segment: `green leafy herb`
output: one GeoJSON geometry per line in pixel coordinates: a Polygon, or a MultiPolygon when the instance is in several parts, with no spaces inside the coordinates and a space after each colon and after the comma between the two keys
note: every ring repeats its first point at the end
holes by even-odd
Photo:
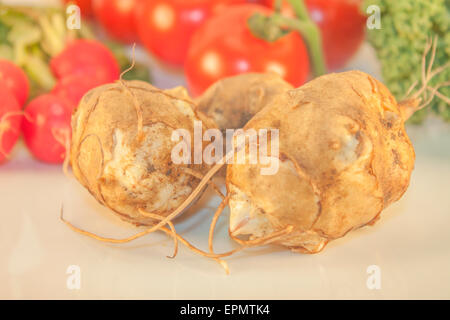
{"type": "MultiPolygon", "coordinates": [[[[366,12],[366,8],[371,5],[375,5],[380,8],[381,18],[381,29],[368,30],[368,39],[377,51],[377,55],[381,63],[383,78],[385,83],[397,99],[401,99],[415,81],[420,81],[422,73],[422,55],[428,39],[437,36],[438,40],[437,50],[433,68],[442,66],[450,61],[450,0],[364,0],[362,9],[366,12]]],[[[436,96],[427,108],[417,111],[409,121],[413,123],[420,123],[429,114],[434,112],[445,120],[450,122],[450,105],[440,98],[436,96]]],[[[431,88],[450,80],[450,67],[434,77],[430,84],[431,88]]],[[[450,97],[450,86],[440,88],[439,94],[450,97]]]]}

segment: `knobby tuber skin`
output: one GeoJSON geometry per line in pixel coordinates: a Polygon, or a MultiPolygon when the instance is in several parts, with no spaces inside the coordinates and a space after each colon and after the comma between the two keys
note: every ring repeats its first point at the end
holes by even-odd
{"type": "Polygon", "coordinates": [[[223,133],[227,129],[238,129],[243,128],[248,121],[258,112],[266,106],[272,99],[280,94],[292,89],[292,85],[283,80],[280,76],[274,73],[246,73],[219,80],[206,90],[205,93],[196,100],[198,110],[205,114],[212,119],[223,133]]]}
{"type": "Polygon", "coordinates": [[[123,219],[138,225],[153,225],[160,222],[143,211],[165,218],[188,197],[201,180],[183,170],[187,168],[203,175],[209,168],[205,165],[182,165],[174,164],[171,159],[171,152],[176,142],[171,141],[172,131],[178,129],[187,129],[193,136],[194,120],[201,120],[205,129],[213,127],[213,123],[194,109],[193,104],[185,89],[180,87],[163,91],[141,81],[120,81],[116,83],[104,85],[89,91],[82,99],[72,118],[71,162],[75,177],[100,203],[110,208],[123,219]]]}
{"type": "MultiPolygon", "coordinates": [[[[196,99],[197,110],[208,117],[223,132],[224,150],[224,155],[226,152],[226,144],[231,137],[225,134],[227,129],[241,129],[258,112],[268,105],[272,99],[285,92],[295,88],[276,73],[244,73],[219,80],[209,87],[202,96],[196,99]]],[[[226,167],[219,171],[219,176],[224,177],[226,174],[226,167]]]]}
{"type": "Polygon", "coordinates": [[[256,239],[290,226],[294,227],[292,232],[277,239],[276,243],[286,246],[297,252],[316,253],[322,250],[329,241],[344,236],[350,231],[376,222],[383,209],[400,198],[408,187],[415,160],[414,149],[405,131],[404,125],[407,115],[384,85],[369,75],[357,70],[342,73],[325,75],[315,79],[297,89],[290,90],[274,99],[245,125],[244,129],[279,128],[280,168],[276,175],[260,175],[260,165],[246,164],[230,164],[227,168],[227,188],[230,201],[230,233],[233,237],[244,236],[256,239]]]}

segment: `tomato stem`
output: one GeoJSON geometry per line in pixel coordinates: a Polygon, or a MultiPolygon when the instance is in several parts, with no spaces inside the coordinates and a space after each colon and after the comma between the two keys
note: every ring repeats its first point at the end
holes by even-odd
{"type": "Polygon", "coordinates": [[[322,75],[326,73],[326,68],[324,60],[324,56],[323,52],[321,34],[319,28],[313,22],[296,19],[289,18],[284,16],[280,14],[273,14],[273,21],[281,27],[286,27],[292,31],[295,31],[300,33],[307,44],[309,50],[309,54],[311,62],[313,66],[314,74],[316,76],[322,75]]]}
{"type": "MultiPolygon", "coordinates": [[[[297,18],[292,18],[282,15],[278,9],[270,16],[266,16],[257,13],[250,17],[248,21],[248,25],[253,34],[258,37],[267,41],[272,42],[276,40],[290,32],[299,32],[308,46],[310,61],[313,67],[314,75],[319,76],[327,73],[324,57],[321,34],[319,28],[309,16],[307,9],[302,0],[287,0],[292,6],[296,14],[297,18]]],[[[277,0],[277,8],[279,2],[277,0]]]]}
{"type": "Polygon", "coordinates": [[[293,9],[295,13],[298,18],[304,21],[312,21],[310,18],[309,14],[303,0],[287,0],[293,9]]]}
{"type": "Polygon", "coordinates": [[[308,11],[306,6],[303,0],[287,0],[292,7],[299,21],[297,22],[303,22],[303,26],[299,23],[293,22],[292,28],[301,33],[307,42],[309,47],[310,55],[313,64],[315,75],[319,76],[326,73],[326,69],[323,51],[322,42],[321,32],[316,24],[311,18],[308,11]]]}

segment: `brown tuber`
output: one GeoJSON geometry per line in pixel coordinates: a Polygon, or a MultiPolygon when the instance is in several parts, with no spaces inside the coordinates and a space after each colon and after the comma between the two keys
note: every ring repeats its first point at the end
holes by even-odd
{"type": "Polygon", "coordinates": [[[170,141],[174,129],[186,129],[192,134],[195,120],[206,120],[203,124],[208,129],[207,120],[193,109],[193,103],[188,96],[186,90],[180,87],[163,91],[141,81],[120,81],[116,83],[101,86],[87,93],[83,98],[72,119],[73,134],[71,148],[71,159],[74,175],[100,203],[110,208],[123,219],[139,225],[153,225],[158,221],[142,213],[144,211],[163,217],[167,216],[188,198],[200,180],[185,170],[189,169],[202,176],[209,167],[202,165],[183,165],[174,164],[171,159],[171,152],[176,142],[170,141]]]}
{"type": "Polygon", "coordinates": [[[292,89],[292,85],[283,80],[280,76],[274,73],[246,73],[222,79],[216,82],[207,89],[204,94],[196,100],[198,110],[210,117],[225,134],[225,129],[238,129],[243,127],[254,115],[265,107],[272,99],[280,94],[292,89]]]}
{"type": "MultiPolygon", "coordinates": [[[[449,102],[448,97],[439,96],[436,91],[449,82],[442,83],[433,88],[429,84],[433,77],[445,70],[448,66],[432,69],[437,46],[437,37],[427,42],[422,58],[422,70],[421,87],[414,90],[419,82],[414,83],[402,101],[397,102],[390,92],[383,84],[367,74],[359,71],[352,71],[321,76],[300,87],[277,96],[245,125],[244,130],[274,128],[279,130],[279,154],[275,155],[279,160],[279,171],[273,175],[259,175],[261,164],[230,164],[227,168],[227,186],[230,211],[230,236],[242,245],[249,242],[238,237],[246,236],[251,242],[292,226],[292,231],[275,239],[274,243],[278,243],[298,252],[316,253],[322,250],[329,241],[345,236],[348,232],[376,222],[385,208],[402,197],[408,187],[415,160],[414,149],[405,131],[404,122],[416,111],[427,106],[435,96],[449,102]]],[[[247,155],[249,150],[247,146],[241,150],[247,155]]]]}
{"type": "Polygon", "coordinates": [[[405,112],[383,84],[363,72],[352,71],[336,74],[330,74],[316,78],[303,86],[280,95],[248,122],[244,129],[275,128],[279,130],[279,171],[273,175],[260,175],[260,164],[230,164],[227,169],[227,187],[230,199],[230,232],[233,237],[246,235],[254,240],[290,226],[294,227],[292,232],[277,239],[276,243],[286,246],[295,251],[313,253],[321,251],[328,242],[343,236],[350,231],[375,222],[384,208],[400,198],[408,187],[415,157],[413,148],[404,128],[405,112]]]}

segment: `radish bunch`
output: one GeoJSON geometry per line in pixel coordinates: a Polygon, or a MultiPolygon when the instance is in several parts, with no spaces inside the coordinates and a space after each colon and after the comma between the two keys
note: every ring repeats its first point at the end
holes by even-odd
{"type": "Polygon", "coordinates": [[[91,89],[101,85],[115,81],[119,78],[120,71],[119,66],[115,58],[109,49],[99,42],[91,40],[75,40],[68,44],[64,50],[50,61],[50,66],[53,73],[58,79],[57,83],[51,92],[65,99],[74,108],[76,107],[84,94],[91,89]]]}
{"type": "Polygon", "coordinates": [[[0,163],[4,162],[8,158],[20,135],[20,129],[22,114],[21,107],[28,97],[29,91],[29,85],[28,80],[24,72],[19,67],[8,61],[4,60],[0,60],[0,95],[1,99],[0,106],[0,163]]]}
{"type": "Polygon", "coordinates": [[[0,94],[3,98],[0,104],[0,163],[8,158],[22,131],[25,143],[34,157],[43,162],[56,164],[64,161],[71,134],[70,122],[72,113],[85,93],[95,87],[118,80],[120,71],[119,66],[111,51],[99,42],[92,40],[76,40],[69,43],[62,52],[55,56],[50,62],[50,67],[57,81],[51,92],[39,96],[33,99],[22,109],[29,96],[29,83],[26,75],[20,68],[8,61],[0,61],[0,94]]]}

